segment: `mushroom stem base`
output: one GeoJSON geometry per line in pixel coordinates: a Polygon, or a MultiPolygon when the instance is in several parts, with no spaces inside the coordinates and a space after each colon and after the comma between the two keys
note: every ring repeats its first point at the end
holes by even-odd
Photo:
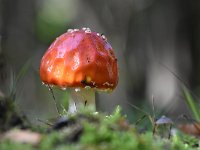
{"type": "Polygon", "coordinates": [[[84,108],[82,107],[87,107],[89,106],[94,108],[95,109],[96,109],[95,100],[95,90],[91,89],[88,89],[82,88],[80,89],[70,89],[70,93],[69,106],[69,110],[68,108],[69,113],[74,113],[78,111],[81,107],[84,108]]]}

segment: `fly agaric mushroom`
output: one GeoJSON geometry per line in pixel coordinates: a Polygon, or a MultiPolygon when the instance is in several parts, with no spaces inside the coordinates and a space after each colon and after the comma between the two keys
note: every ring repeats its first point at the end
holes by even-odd
{"type": "Polygon", "coordinates": [[[69,104],[69,112],[74,112],[78,110],[81,105],[85,106],[92,105],[95,109],[95,91],[99,90],[102,91],[111,91],[117,86],[118,80],[118,71],[117,60],[115,56],[114,52],[111,46],[107,41],[106,37],[96,32],[91,32],[90,28],[84,28],[80,29],[70,29],[65,33],[58,37],[50,46],[42,58],[40,66],[40,77],[43,83],[45,84],[58,86],[62,89],[69,89],[71,97],[69,104]]]}

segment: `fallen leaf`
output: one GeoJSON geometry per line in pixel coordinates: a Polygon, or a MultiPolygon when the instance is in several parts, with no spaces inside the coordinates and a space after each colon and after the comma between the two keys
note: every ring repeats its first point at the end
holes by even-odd
{"type": "Polygon", "coordinates": [[[6,134],[5,132],[3,137],[4,139],[8,139],[15,142],[24,143],[35,145],[37,145],[41,140],[41,134],[27,130],[14,129],[14,130],[7,131],[6,134]]]}
{"type": "Polygon", "coordinates": [[[183,132],[187,134],[194,135],[192,136],[200,137],[200,123],[196,122],[194,123],[182,124],[178,125],[178,128],[183,132]]]}

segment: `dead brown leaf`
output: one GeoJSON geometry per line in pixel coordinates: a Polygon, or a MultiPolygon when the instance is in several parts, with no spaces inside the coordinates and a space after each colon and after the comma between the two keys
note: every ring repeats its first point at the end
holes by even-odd
{"type": "Polygon", "coordinates": [[[200,137],[200,123],[196,122],[195,123],[181,124],[177,127],[183,132],[187,134],[194,135],[192,136],[200,137]]]}

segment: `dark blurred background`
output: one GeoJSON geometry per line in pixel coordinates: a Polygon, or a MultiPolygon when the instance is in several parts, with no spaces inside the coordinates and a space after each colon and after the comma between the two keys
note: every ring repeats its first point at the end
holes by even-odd
{"type": "MultiPolygon", "coordinates": [[[[99,93],[97,96],[98,110],[110,112],[114,109],[116,105],[120,105],[131,120],[135,117],[136,111],[127,104],[127,101],[144,109],[150,112],[151,108],[152,95],[154,96],[156,109],[174,117],[187,112],[180,87],[185,82],[194,93],[198,96],[200,92],[200,0],[97,0],[0,0],[0,96],[4,96],[8,95],[14,85],[16,88],[16,93],[14,97],[20,109],[30,117],[32,121],[36,121],[36,118],[49,118],[57,115],[52,96],[47,87],[42,86],[39,76],[39,71],[40,59],[53,40],[61,34],[65,32],[70,28],[76,28],[89,27],[93,30],[105,34],[115,51],[119,61],[119,73],[120,77],[118,87],[110,94],[99,93]],[[14,82],[19,78],[19,71],[22,75],[16,86],[14,82]],[[182,81],[178,80],[172,72],[176,73],[180,77],[182,81]]],[[[54,87],[57,102],[65,107],[67,102],[68,94],[54,87]]]]}

